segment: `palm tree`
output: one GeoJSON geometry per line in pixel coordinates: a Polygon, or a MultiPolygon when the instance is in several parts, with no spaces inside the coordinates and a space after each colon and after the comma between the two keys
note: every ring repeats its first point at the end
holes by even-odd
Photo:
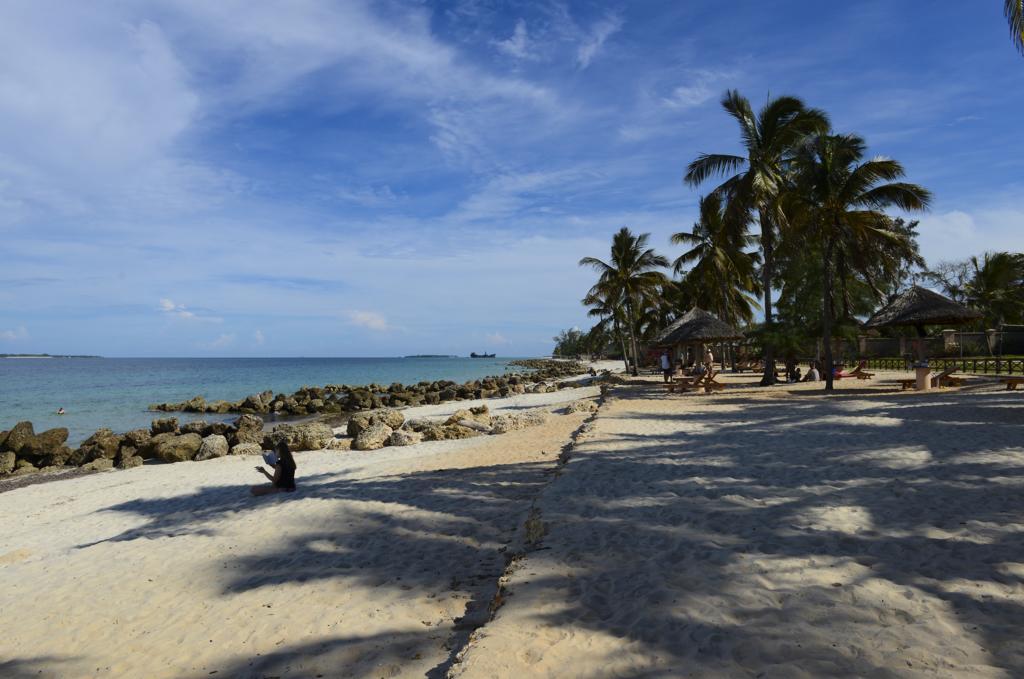
{"type": "Polygon", "coordinates": [[[985,314],[985,320],[993,327],[997,327],[1007,322],[1019,322],[1024,314],[1024,254],[1019,253],[998,252],[984,254],[982,260],[972,256],[969,261],[972,269],[971,277],[965,288],[967,303],[985,314]]]}
{"type": "Polygon", "coordinates": [[[1009,24],[1014,44],[1021,53],[1024,54],[1024,0],[1004,0],[1004,12],[1009,24]]]}
{"type": "MultiPolygon", "coordinates": [[[[808,109],[800,99],[788,96],[769,99],[756,117],[748,100],[734,90],[728,90],[721,101],[726,112],[738,122],[745,155],[701,154],[688,166],[684,181],[694,188],[713,176],[729,177],[714,192],[728,196],[730,208],[747,213],[757,212],[760,228],[760,243],[762,252],[761,285],[763,294],[766,337],[770,336],[773,321],[772,316],[773,251],[777,229],[786,225],[786,216],[781,210],[780,199],[789,181],[788,170],[789,162],[795,150],[807,136],[827,131],[829,124],[825,113],[816,109],[808,109]]],[[[766,341],[763,385],[774,383],[774,349],[770,341],[766,341]]]]}
{"type": "Polygon", "coordinates": [[[795,190],[786,198],[794,204],[790,213],[803,221],[807,234],[820,240],[823,245],[823,310],[822,325],[825,358],[826,390],[833,390],[833,367],[832,344],[834,259],[838,246],[855,251],[871,243],[897,242],[900,234],[890,229],[891,219],[880,210],[894,206],[906,211],[927,209],[931,196],[927,190],[917,185],[898,181],[904,174],[903,166],[894,160],[879,157],[863,161],[866,145],[863,139],[855,135],[822,134],[810,139],[797,154],[795,165],[797,170],[795,190]]]}
{"type": "Polygon", "coordinates": [[[626,370],[629,371],[629,355],[621,328],[624,320],[623,309],[621,305],[617,303],[619,297],[610,285],[599,282],[588,293],[582,301],[585,306],[589,306],[588,315],[592,317],[596,317],[600,320],[593,328],[606,328],[611,323],[614,335],[620,345],[626,370]]]}
{"type": "Polygon", "coordinates": [[[696,293],[697,303],[733,325],[752,322],[755,302],[750,295],[759,291],[755,273],[759,258],[756,253],[746,251],[757,241],[746,232],[749,213],[731,212],[724,208],[722,196],[714,193],[701,199],[699,206],[699,220],[690,232],[679,232],[671,236],[671,243],[691,247],[674,261],[674,272],[681,273],[687,264],[695,265],[686,273],[685,279],[696,293]]]}
{"type": "Polygon", "coordinates": [[[612,295],[611,299],[625,308],[625,320],[630,337],[633,359],[633,376],[638,375],[639,355],[636,337],[637,305],[654,299],[659,288],[666,280],[665,275],[656,269],[668,267],[668,260],[648,247],[649,233],[635,235],[625,226],[613,236],[609,263],[593,257],[583,257],[578,265],[592,267],[600,273],[600,277],[591,292],[606,292],[612,295]]]}

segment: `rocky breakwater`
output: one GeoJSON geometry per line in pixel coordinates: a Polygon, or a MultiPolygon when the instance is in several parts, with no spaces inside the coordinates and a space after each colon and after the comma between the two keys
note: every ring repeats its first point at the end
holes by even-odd
{"type": "Polygon", "coordinates": [[[587,372],[581,363],[543,359],[529,359],[512,363],[531,370],[527,373],[513,373],[460,383],[443,380],[405,385],[397,382],[387,386],[376,384],[354,386],[330,384],[322,387],[303,387],[292,394],[275,394],[271,391],[264,391],[233,402],[220,400],[208,402],[202,395],[177,403],[150,404],[149,409],[155,411],[209,413],[236,413],[260,415],[301,416],[316,414],[343,414],[407,406],[430,405],[451,401],[506,397],[516,394],[549,392],[576,385],[562,381],[566,378],[587,372]]]}
{"type": "Polygon", "coordinates": [[[197,421],[179,425],[177,418],[172,417],[153,420],[150,428],[118,433],[106,428],[99,429],[75,449],[67,447],[68,429],[52,429],[36,435],[31,422],[20,422],[9,431],[0,431],[0,476],[18,476],[43,471],[61,471],[71,468],[96,471],[114,468],[128,469],[142,465],[147,459],[165,462],[202,461],[224,456],[259,454],[283,439],[295,451],[347,447],[344,443],[337,440],[330,426],[317,422],[278,425],[272,432],[265,432],[262,418],[247,414],[230,423],[197,421]]]}

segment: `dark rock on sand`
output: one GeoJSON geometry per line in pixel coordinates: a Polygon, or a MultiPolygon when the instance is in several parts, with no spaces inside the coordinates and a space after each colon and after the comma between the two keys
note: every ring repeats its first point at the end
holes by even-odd
{"type": "Polygon", "coordinates": [[[14,452],[7,451],[3,452],[0,452],[0,475],[7,475],[14,471],[16,464],[16,455],[14,452]]]}
{"type": "Polygon", "coordinates": [[[178,430],[178,419],[174,417],[153,420],[151,426],[151,433],[154,435],[165,433],[176,433],[178,430]]]}
{"type": "Polygon", "coordinates": [[[202,446],[202,439],[198,434],[192,433],[171,436],[159,442],[156,448],[156,456],[164,462],[176,462],[193,460],[202,446]]]}

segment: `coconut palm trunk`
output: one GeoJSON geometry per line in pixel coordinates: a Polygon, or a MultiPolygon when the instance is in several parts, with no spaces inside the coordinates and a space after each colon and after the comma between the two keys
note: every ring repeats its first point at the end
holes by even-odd
{"type": "Polygon", "coordinates": [[[776,383],[775,372],[775,352],[774,343],[771,333],[773,329],[772,308],[772,283],[774,248],[774,235],[771,226],[762,211],[759,215],[761,228],[761,237],[763,257],[762,272],[762,281],[764,300],[763,308],[764,312],[764,371],[760,386],[768,386],[776,383]]]}
{"type": "Polygon", "coordinates": [[[616,335],[618,337],[620,344],[626,372],[629,372],[629,357],[624,336],[621,329],[617,316],[613,315],[613,323],[616,335]]]}
{"type": "MultiPolygon", "coordinates": [[[[831,235],[827,237],[823,266],[823,313],[822,322],[824,346],[825,391],[834,391],[834,361],[832,343],[832,328],[833,312],[832,293],[833,283],[832,278],[833,258],[835,246],[835,237],[831,235]]],[[[837,231],[839,227],[837,222],[834,227],[837,231]]]]}
{"type": "Polygon", "coordinates": [[[633,356],[633,365],[632,376],[638,376],[639,361],[638,346],[635,334],[635,328],[636,322],[633,310],[633,305],[631,297],[627,295],[626,299],[627,321],[633,356]]]}

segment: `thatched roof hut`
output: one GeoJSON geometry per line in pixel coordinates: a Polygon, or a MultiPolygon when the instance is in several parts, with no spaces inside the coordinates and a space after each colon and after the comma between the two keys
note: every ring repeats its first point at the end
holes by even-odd
{"type": "Polygon", "coordinates": [[[669,326],[654,340],[653,344],[659,346],[673,346],[681,344],[698,343],[709,343],[727,340],[739,339],[744,336],[741,332],[708,312],[695,307],[679,318],[669,326]]]}
{"type": "Polygon", "coordinates": [[[963,306],[933,291],[917,286],[912,286],[872,316],[864,325],[869,328],[903,326],[916,326],[921,330],[926,325],[945,325],[964,324],[984,317],[981,313],[963,306]]]}

